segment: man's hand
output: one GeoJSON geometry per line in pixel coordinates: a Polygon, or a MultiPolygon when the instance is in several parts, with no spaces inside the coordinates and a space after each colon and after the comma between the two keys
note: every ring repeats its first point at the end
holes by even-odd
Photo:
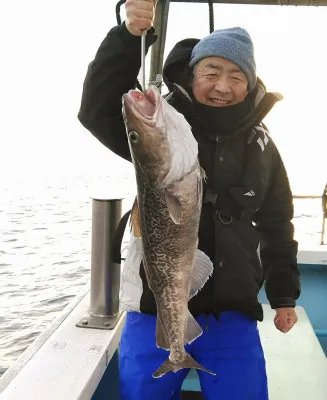
{"type": "Polygon", "coordinates": [[[125,20],[126,27],[131,34],[137,36],[141,36],[143,30],[148,30],[151,28],[153,20],[156,0],[127,0],[125,4],[126,18],[126,22],[125,20]]]}
{"type": "Polygon", "coordinates": [[[274,319],[274,322],[277,329],[284,333],[287,333],[294,326],[298,319],[294,308],[290,307],[286,307],[288,308],[277,308],[276,311],[276,315],[274,319]]]}

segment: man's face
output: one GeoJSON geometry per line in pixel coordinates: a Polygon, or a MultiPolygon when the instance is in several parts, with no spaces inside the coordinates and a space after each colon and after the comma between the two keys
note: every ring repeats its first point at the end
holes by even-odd
{"type": "Polygon", "coordinates": [[[248,93],[248,81],[245,74],[241,71],[239,67],[230,61],[219,57],[209,57],[202,60],[195,66],[192,84],[192,88],[194,96],[199,103],[217,107],[224,107],[234,105],[243,102],[248,93]]]}

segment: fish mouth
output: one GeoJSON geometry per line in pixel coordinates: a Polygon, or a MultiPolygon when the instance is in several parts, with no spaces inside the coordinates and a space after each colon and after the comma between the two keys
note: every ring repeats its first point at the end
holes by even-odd
{"type": "Polygon", "coordinates": [[[158,106],[159,93],[156,87],[150,86],[145,92],[141,92],[136,90],[129,90],[128,92],[124,97],[124,103],[134,110],[142,119],[149,120],[153,120],[155,116],[158,106]]]}

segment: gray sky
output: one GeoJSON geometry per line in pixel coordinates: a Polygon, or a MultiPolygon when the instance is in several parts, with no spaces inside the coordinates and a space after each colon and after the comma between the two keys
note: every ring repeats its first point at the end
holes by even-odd
{"type": "MultiPolygon", "coordinates": [[[[76,116],[79,108],[82,86],[88,63],[92,60],[100,43],[110,28],[116,24],[115,10],[116,0],[59,0],[55,1],[25,0],[0,2],[0,96],[1,118],[0,143],[0,182],[20,175],[33,176],[37,179],[62,173],[99,173],[113,166],[130,171],[130,166],[97,142],[79,123],[76,116]]],[[[300,7],[219,5],[215,6],[215,28],[241,26],[248,30],[254,40],[258,72],[269,90],[282,92],[285,100],[276,106],[266,120],[273,138],[278,145],[288,169],[293,190],[297,193],[320,193],[327,178],[326,168],[321,168],[322,162],[326,160],[327,128],[325,123],[327,83],[327,57],[326,53],[327,23],[327,8],[300,7]]],[[[201,37],[208,34],[208,5],[172,4],[171,8],[167,39],[167,51],[179,40],[188,37],[201,37]]]]}

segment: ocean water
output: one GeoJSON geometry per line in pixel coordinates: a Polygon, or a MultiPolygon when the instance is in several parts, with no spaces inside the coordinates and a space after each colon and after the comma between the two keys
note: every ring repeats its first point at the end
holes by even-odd
{"type": "MultiPolygon", "coordinates": [[[[67,176],[35,182],[10,181],[2,187],[0,199],[0,289],[0,376],[15,362],[18,357],[62,310],[78,292],[88,285],[90,276],[92,204],[91,195],[94,176],[85,174],[71,177],[67,176]]],[[[322,220],[321,199],[296,200],[294,224],[297,240],[306,247],[319,245],[322,220]]],[[[120,193],[125,199],[123,203],[123,212],[131,207],[135,190],[135,184],[130,174],[121,171],[120,175],[115,174],[115,179],[108,176],[101,177],[96,186],[106,188],[105,192],[110,195],[111,188],[119,186],[120,193]]]]}

